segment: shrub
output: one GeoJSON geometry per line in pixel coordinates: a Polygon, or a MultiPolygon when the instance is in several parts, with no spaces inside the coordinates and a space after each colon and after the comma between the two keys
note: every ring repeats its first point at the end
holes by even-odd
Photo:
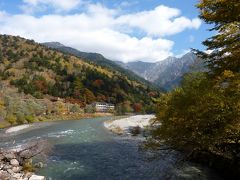
{"type": "Polygon", "coordinates": [[[26,119],[28,123],[32,123],[36,120],[35,119],[32,115],[28,115],[24,117],[26,118],[24,119],[26,119]]]}
{"type": "Polygon", "coordinates": [[[79,105],[72,105],[70,108],[70,112],[77,113],[83,113],[83,111],[80,107],[79,105]]]}
{"type": "Polygon", "coordinates": [[[34,165],[33,167],[32,160],[30,159],[28,160],[26,160],[23,164],[23,170],[26,172],[34,172],[35,170],[34,165]]]}
{"type": "Polygon", "coordinates": [[[95,113],[96,111],[94,107],[90,105],[87,105],[84,110],[85,110],[86,113],[95,113]]]}
{"type": "Polygon", "coordinates": [[[12,115],[6,115],[8,116],[4,119],[7,121],[11,124],[11,125],[16,124],[16,120],[17,120],[16,116],[11,114],[12,115]]]}
{"type": "Polygon", "coordinates": [[[130,128],[130,132],[132,136],[136,136],[140,134],[141,132],[141,128],[138,126],[130,128]]]}
{"type": "Polygon", "coordinates": [[[17,120],[16,120],[18,124],[24,124],[25,122],[25,118],[23,114],[22,113],[18,113],[16,116],[17,120]]]}

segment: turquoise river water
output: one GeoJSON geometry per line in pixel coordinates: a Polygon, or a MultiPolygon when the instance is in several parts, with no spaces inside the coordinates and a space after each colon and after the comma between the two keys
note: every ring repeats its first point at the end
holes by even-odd
{"type": "Polygon", "coordinates": [[[221,179],[213,170],[188,162],[180,161],[182,155],[174,151],[153,153],[148,151],[144,151],[139,149],[143,139],[139,137],[116,136],[103,127],[103,122],[112,118],[110,117],[105,117],[76,121],[63,121],[48,123],[34,124],[35,128],[30,128],[16,135],[3,136],[3,130],[0,131],[0,147],[10,146],[13,142],[18,145],[30,141],[40,139],[46,139],[49,143],[53,145],[53,149],[45,162],[48,165],[35,173],[43,175],[50,180],[79,180],[83,179],[90,180],[140,180],[191,179],[206,179],[213,180],[221,179]]]}

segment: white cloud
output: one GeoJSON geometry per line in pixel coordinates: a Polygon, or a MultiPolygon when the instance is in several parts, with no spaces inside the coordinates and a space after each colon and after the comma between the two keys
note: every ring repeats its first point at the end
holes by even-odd
{"type": "Polygon", "coordinates": [[[5,20],[3,19],[9,15],[4,11],[0,11],[0,21],[3,20],[5,20]]]}
{"type": "Polygon", "coordinates": [[[23,5],[21,6],[22,10],[26,13],[32,13],[36,11],[43,11],[50,7],[51,8],[53,8],[56,12],[69,11],[76,8],[80,5],[82,1],[80,0],[23,0],[23,5]]]}
{"type": "MultiPolygon", "coordinates": [[[[68,46],[73,47],[82,51],[101,53],[108,58],[113,60],[132,61],[140,60],[149,61],[158,61],[173,55],[172,50],[174,42],[164,38],[164,36],[180,32],[187,28],[197,28],[200,24],[195,22],[196,20],[191,20],[181,16],[179,18],[180,11],[176,9],[160,6],[151,11],[145,11],[133,14],[120,15],[118,10],[104,7],[100,4],[88,4],[85,12],[68,15],[52,14],[36,17],[34,15],[26,14],[10,15],[0,11],[0,33],[19,35],[26,38],[33,39],[38,42],[54,41],[58,41],[68,46]],[[150,36],[139,38],[135,37],[122,30],[127,26],[132,32],[136,27],[150,36]],[[171,29],[163,28],[164,22],[167,27],[171,27],[171,29]],[[161,23],[160,26],[155,23],[161,23]]],[[[38,3],[42,0],[24,0],[30,2],[34,5],[38,3]]]]}
{"type": "Polygon", "coordinates": [[[201,23],[200,19],[196,18],[192,19],[192,20],[182,16],[179,17],[180,13],[178,9],[166,7],[166,6],[161,5],[150,11],[145,11],[133,14],[125,15],[121,16],[116,20],[120,24],[125,24],[131,27],[134,27],[139,28],[145,32],[149,35],[160,36],[172,35],[181,32],[186,29],[193,29],[191,28],[197,29],[200,27],[201,23]]]}

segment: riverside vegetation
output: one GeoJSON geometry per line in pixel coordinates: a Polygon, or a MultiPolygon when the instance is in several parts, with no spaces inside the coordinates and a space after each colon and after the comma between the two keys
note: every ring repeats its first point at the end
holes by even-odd
{"type": "Polygon", "coordinates": [[[126,112],[152,112],[154,99],[159,95],[159,91],[151,86],[126,75],[117,69],[110,68],[98,65],[82,59],[50,49],[33,41],[14,36],[0,35],[0,123],[1,127],[29,122],[42,121],[52,119],[73,119],[87,116],[83,112],[93,113],[94,109],[87,105],[95,101],[103,101],[116,104],[116,113],[123,114],[126,112]]]}
{"type": "Polygon", "coordinates": [[[208,23],[215,27],[211,28],[219,33],[203,42],[208,48],[214,52],[209,54],[195,50],[199,56],[205,60],[209,72],[186,74],[181,86],[171,92],[162,95],[157,104],[157,115],[156,126],[152,133],[152,137],[149,141],[150,147],[158,147],[163,142],[173,148],[189,152],[189,158],[209,165],[216,168],[222,172],[226,172],[228,178],[235,178],[240,176],[240,62],[239,58],[240,50],[239,32],[240,24],[240,2],[236,0],[229,1],[225,0],[202,0],[197,6],[201,11],[200,17],[208,23]]]}

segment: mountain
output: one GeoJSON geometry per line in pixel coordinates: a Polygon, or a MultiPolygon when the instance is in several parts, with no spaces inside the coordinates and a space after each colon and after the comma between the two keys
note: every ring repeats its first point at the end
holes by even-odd
{"type": "Polygon", "coordinates": [[[45,46],[49,47],[49,48],[57,50],[61,52],[76,56],[80,58],[85,61],[95,65],[110,69],[113,71],[117,71],[121,73],[131,79],[134,80],[138,81],[146,85],[156,89],[160,89],[155,85],[146,80],[140,76],[137,75],[127,68],[123,67],[121,66],[123,65],[119,65],[119,62],[115,62],[106,58],[102,55],[97,53],[83,52],[78,50],[71,47],[68,47],[58,42],[47,42],[45,43],[41,43],[45,46]]]}
{"type": "Polygon", "coordinates": [[[151,78],[149,78],[149,72],[150,74],[152,70],[157,63],[150,63],[141,61],[137,61],[129,62],[125,63],[120,61],[117,61],[115,62],[124,68],[130,70],[136,74],[142,77],[146,80],[154,82],[154,81],[151,80],[151,78]]]}
{"type": "Polygon", "coordinates": [[[126,63],[118,62],[117,63],[122,66],[122,67],[132,71],[138,75],[151,82],[163,88],[164,89],[169,90],[178,85],[182,78],[185,73],[192,71],[203,71],[204,69],[204,65],[202,60],[200,59],[194,54],[190,52],[179,58],[173,57],[168,57],[167,59],[154,63],[140,62],[142,61],[130,62],[126,63]]]}
{"type": "Polygon", "coordinates": [[[154,65],[154,63],[151,63],[139,61],[124,63],[120,61],[115,62],[124,68],[132,71],[136,74],[144,78],[144,79],[149,81],[149,78],[148,80],[147,75],[150,70],[154,65]]]}
{"type": "MultiPolygon", "coordinates": [[[[76,56],[54,50],[36,42],[15,36],[0,35],[0,76],[1,82],[4,82],[18,89],[18,91],[27,95],[28,94],[38,99],[53,97],[58,97],[66,101],[77,102],[83,106],[91,103],[95,101],[106,101],[117,105],[127,102],[131,106],[137,103],[145,107],[152,105],[154,96],[157,96],[159,92],[136,78],[134,79],[138,75],[128,76],[125,70],[121,71],[109,65],[111,67],[97,65],[90,60],[83,59],[76,56]]],[[[105,61],[104,57],[97,54],[89,54],[85,53],[86,56],[99,56],[105,61]]],[[[53,43],[55,47],[65,47],[59,43],[53,43]]],[[[123,69],[121,66],[119,69],[123,69]]]]}
{"type": "Polygon", "coordinates": [[[116,70],[129,77],[130,79],[139,81],[145,85],[153,87],[153,83],[155,88],[160,87],[160,89],[170,90],[175,87],[179,84],[184,74],[191,71],[203,71],[203,61],[196,57],[196,55],[190,52],[179,58],[173,57],[169,57],[164,60],[154,63],[145,62],[139,61],[125,63],[120,61],[112,61],[106,58],[102,55],[97,53],[93,53],[83,52],[73,48],[65,46],[58,42],[48,42],[42,44],[48,47],[66,53],[77,56],[87,62],[89,62],[102,67],[108,68],[114,71],[116,70]]]}

